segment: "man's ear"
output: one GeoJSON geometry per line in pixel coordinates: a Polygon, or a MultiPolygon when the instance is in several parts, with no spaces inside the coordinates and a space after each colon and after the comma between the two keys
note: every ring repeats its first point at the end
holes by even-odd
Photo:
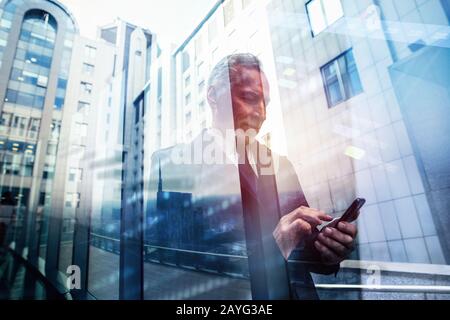
{"type": "Polygon", "coordinates": [[[216,91],[214,87],[209,87],[207,94],[207,99],[210,106],[213,110],[216,110],[217,108],[217,95],[216,91]]]}

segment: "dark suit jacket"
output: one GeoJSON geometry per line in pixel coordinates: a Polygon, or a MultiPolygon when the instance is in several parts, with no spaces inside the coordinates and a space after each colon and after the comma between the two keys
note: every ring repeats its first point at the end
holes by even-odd
{"type": "MultiPolygon", "coordinates": [[[[158,188],[162,188],[164,192],[192,195],[192,208],[202,208],[203,215],[207,221],[203,231],[206,235],[211,230],[229,229],[228,235],[234,235],[237,242],[245,243],[242,218],[243,214],[239,171],[235,164],[225,163],[227,159],[219,148],[209,147],[203,144],[202,136],[209,134],[205,132],[191,143],[178,145],[171,148],[158,151],[152,156],[152,169],[148,189],[150,196],[158,193],[158,188]],[[201,156],[206,152],[213,155],[214,163],[205,163],[201,156]],[[161,169],[161,181],[159,179],[161,169]],[[196,147],[199,154],[195,152],[196,147]]],[[[310,273],[331,274],[335,273],[339,270],[339,266],[327,266],[321,265],[312,246],[306,242],[300,244],[290,257],[296,263],[289,263],[289,275],[293,299],[319,299],[310,273]]],[[[281,216],[288,214],[300,206],[309,206],[303,192],[293,165],[286,157],[273,156],[279,161],[274,172],[279,204],[279,212],[272,213],[281,216]]],[[[183,245],[188,249],[196,249],[200,248],[211,249],[208,245],[208,236],[200,240],[184,240],[183,245]]],[[[155,202],[150,199],[147,211],[149,215],[157,211],[155,195],[155,202]]],[[[216,252],[229,253],[226,248],[213,248],[216,252]]],[[[274,231],[276,227],[276,222],[273,226],[274,231]]]]}

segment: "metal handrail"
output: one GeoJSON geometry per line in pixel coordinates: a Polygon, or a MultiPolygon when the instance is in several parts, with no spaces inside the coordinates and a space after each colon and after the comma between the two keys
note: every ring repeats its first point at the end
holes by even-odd
{"type": "MultiPolygon", "coordinates": [[[[172,248],[160,246],[144,244],[145,249],[146,248],[151,248],[164,250],[169,251],[187,253],[200,255],[211,256],[230,258],[241,259],[247,259],[247,256],[239,255],[235,255],[216,253],[198,251],[182,249],[172,248]]],[[[99,238],[116,242],[120,242],[120,240],[112,238],[106,236],[102,236],[97,234],[91,233],[91,237],[92,236],[99,238]]]]}
{"type": "Polygon", "coordinates": [[[219,253],[203,252],[191,250],[179,249],[165,247],[150,245],[144,245],[144,247],[146,247],[164,250],[178,252],[195,254],[209,256],[213,256],[230,258],[243,259],[247,259],[247,256],[237,255],[223,254],[219,253]]]}
{"type": "Polygon", "coordinates": [[[315,288],[319,289],[328,290],[339,290],[352,291],[356,290],[376,292],[416,293],[429,293],[450,294],[450,286],[431,286],[409,285],[357,285],[335,284],[315,284],[315,288]]]}
{"type": "MultiPolygon", "coordinates": [[[[450,293],[450,286],[402,285],[384,285],[344,284],[315,284],[315,287],[320,290],[337,290],[352,291],[356,290],[374,292],[389,292],[412,293],[431,293],[446,294],[450,293]]],[[[409,264],[407,269],[399,270],[399,264],[393,263],[352,260],[342,262],[341,267],[347,269],[368,269],[368,266],[380,266],[380,271],[424,274],[426,270],[425,265],[413,264],[409,264]]],[[[181,249],[150,245],[145,244],[143,247],[174,252],[186,253],[198,255],[247,260],[247,256],[223,254],[181,249]]],[[[439,266],[433,265],[433,270],[440,268],[437,273],[427,273],[430,275],[445,275],[450,270],[450,266],[439,266]]],[[[92,233],[91,236],[109,241],[118,242],[121,240],[92,233]]],[[[310,264],[314,262],[309,261],[289,260],[290,264],[310,264]]]]}
{"type": "Polygon", "coordinates": [[[91,233],[90,235],[94,237],[101,238],[107,240],[109,240],[115,242],[120,242],[120,240],[118,239],[113,238],[105,236],[99,235],[100,234],[91,233]]]}

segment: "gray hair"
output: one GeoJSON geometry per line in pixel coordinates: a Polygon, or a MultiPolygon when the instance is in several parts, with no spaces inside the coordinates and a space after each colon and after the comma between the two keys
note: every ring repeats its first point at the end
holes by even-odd
{"type": "Polygon", "coordinates": [[[240,53],[238,54],[234,54],[227,56],[220,61],[213,69],[209,78],[208,83],[208,88],[212,87],[217,88],[223,87],[225,85],[235,83],[237,70],[239,66],[253,69],[262,70],[262,63],[257,57],[252,54],[248,53],[240,53]]]}

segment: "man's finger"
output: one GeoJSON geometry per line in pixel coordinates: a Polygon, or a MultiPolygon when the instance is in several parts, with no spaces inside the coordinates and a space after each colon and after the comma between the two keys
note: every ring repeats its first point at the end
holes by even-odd
{"type": "Polygon", "coordinates": [[[323,232],[327,237],[331,238],[340,243],[343,245],[348,247],[352,245],[354,241],[353,237],[345,233],[344,233],[337,229],[326,227],[323,232]]]}
{"type": "Polygon", "coordinates": [[[304,207],[300,207],[297,211],[296,219],[297,218],[302,218],[307,216],[312,217],[319,219],[316,221],[321,221],[317,224],[322,224],[323,221],[330,221],[334,219],[330,216],[321,211],[311,208],[304,207]]]}
{"type": "Polygon", "coordinates": [[[318,250],[322,257],[325,262],[327,262],[331,264],[337,263],[340,261],[339,257],[325,246],[323,245],[318,241],[317,240],[314,244],[317,250],[318,250]]]}
{"type": "Polygon", "coordinates": [[[319,218],[312,216],[307,215],[303,215],[296,220],[296,221],[300,219],[305,221],[309,223],[313,227],[315,227],[321,224],[322,224],[322,222],[319,218]]]}
{"type": "Polygon", "coordinates": [[[332,251],[337,254],[341,257],[345,257],[347,256],[349,252],[349,248],[336,241],[333,239],[326,236],[322,233],[318,236],[318,241],[332,251]]]}
{"type": "Polygon", "coordinates": [[[322,212],[320,212],[318,216],[318,218],[325,222],[329,222],[333,220],[334,218],[331,216],[322,212]]]}
{"type": "Polygon", "coordinates": [[[337,229],[343,233],[347,234],[348,235],[354,239],[355,237],[356,239],[357,231],[357,227],[353,224],[348,223],[344,222],[340,222],[337,226],[337,229]]]}

